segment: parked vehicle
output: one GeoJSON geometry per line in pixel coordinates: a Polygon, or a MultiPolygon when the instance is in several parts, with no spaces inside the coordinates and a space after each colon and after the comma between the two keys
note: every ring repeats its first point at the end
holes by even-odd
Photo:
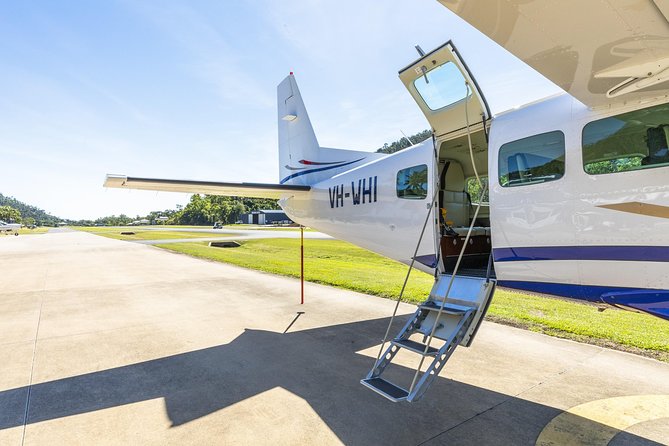
{"type": "Polygon", "coordinates": [[[18,236],[20,232],[18,232],[21,227],[21,224],[7,223],[3,221],[0,221],[0,232],[12,233],[16,236],[18,236]]]}

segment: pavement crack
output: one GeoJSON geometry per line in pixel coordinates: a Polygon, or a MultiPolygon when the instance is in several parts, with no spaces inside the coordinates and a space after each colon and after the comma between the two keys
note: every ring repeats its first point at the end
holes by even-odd
{"type": "Polygon", "coordinates": [[[482,411],[477,413],[462,421],[444,430],[421,442],[415,446],[420,446],[426,444],[431,441],[446,433],[463,425],[475,418],[488,412],[491,411],[505,403],[514,398],[514,396],[509,396],[498,403],[493,405],[482,411]]]}
{"type": "Polygon", "coordinates": [[[549,383],[553,381],[557,378],[582,366],[586,363],[594,359],[602,353],[605,349],[600,347],[596,352],[581,360],[571,366],[564,368],[553,374],[548,376],[541,381],[521,391],[514,395],[514,397],[519,397],[528,392],[539,387],[549,383]]]}
{"type": "Polygon", "coordinates": [[[512,400],[520,397],[527,392],[551,382],[562,375],[575,369],[592,360],[602,353],[604,349],[600,348],[595,353],[569,367],[564,368],[527,388],[513,395],[509,395],[498,403],[493,405],[482,411],[477,413],[462,421],[424,440],[415,446],[422,446],[444,434],[453,430],[486,413],[491,411],[512,400]]]}
{"type": "Polygon", "coordinates": [[[32,386],[34,373],[36,353],[43,306],[45,297],[48,274],[48,265],[45,272],[43,288],[40,301],[33,348],[30,373],[24,414],[23,425],[21,440],[21,445],[23,446],[25,442],[25,436],[27,427],[30,405],[30,401],[32,390],[32,386]]]}

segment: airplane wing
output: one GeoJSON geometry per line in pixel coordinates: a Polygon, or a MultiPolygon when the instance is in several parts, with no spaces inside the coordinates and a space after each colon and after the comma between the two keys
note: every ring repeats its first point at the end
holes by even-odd
{"type": "Polygon", "coordinates": [[[503,47],[585,104],[592,107],[641,100],[666,94],[669,84],[669,0],[491,0],[484,2],[461,0],[439,0],[443,5],[503,47]]]}
{"type": "Polygon", "coordinates": [[[107,175],[104,186],[111,188],[134,189],[174,192],[197,193],[216,195],[277,199],[306,194],[310,191],[310,186],[254,183],[230,183],[203,181],[176,180],[130,177],[119,175],[107,175]]]}

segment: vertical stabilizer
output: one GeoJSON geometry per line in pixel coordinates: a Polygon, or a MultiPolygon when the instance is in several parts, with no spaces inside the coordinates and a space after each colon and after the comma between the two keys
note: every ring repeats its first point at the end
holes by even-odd
{"type": "Polygon", "coordinates": [[[279,149],[280,179],[282,183],[295,184],[308,184],[306,175],[293,175],[301,171],[305,171],[314,163],[319,162],[319,145],[293,74],[291,73],[277,86],[278,116],[278,133],[279,149]]]}
{"type": "Polygon", "coordinates": [[[384,156],[383,154],[320,147],[313,129],[294,77],[292,73],[279,84],[277,89],[278,109],[278,127],[280,184],[312,185],[345,171],[384,156]]]}

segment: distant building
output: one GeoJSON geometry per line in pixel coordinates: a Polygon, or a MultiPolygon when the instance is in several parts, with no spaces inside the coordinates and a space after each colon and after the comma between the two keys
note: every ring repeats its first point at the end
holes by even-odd
{"type": "Polygon", "coordinates": [[[244,223],[261,225],[276,224],[290,224],[294,222],[281,210],[258,210],[242,216],[242,220],[244,223]]]}

